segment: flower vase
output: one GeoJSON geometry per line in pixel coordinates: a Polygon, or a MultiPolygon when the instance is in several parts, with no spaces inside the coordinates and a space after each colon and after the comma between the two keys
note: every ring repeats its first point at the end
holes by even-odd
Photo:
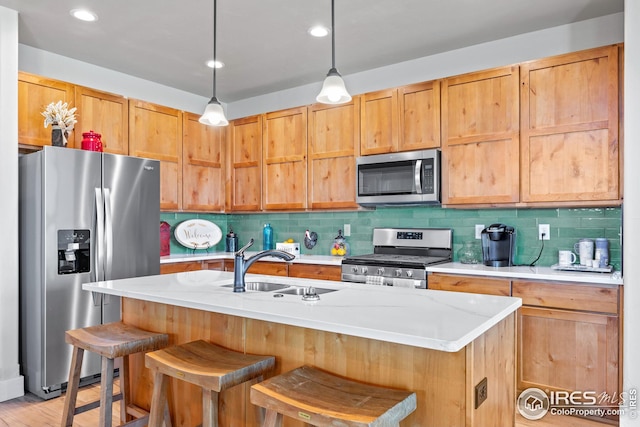
{"type": "Polygon", "coordinates": [[[52,127],[51,141],[53,146],[65,147],[66,143],[66,138],[63,137],[63,133],[62,130],[59,125],[53,124],[52,127]]]}

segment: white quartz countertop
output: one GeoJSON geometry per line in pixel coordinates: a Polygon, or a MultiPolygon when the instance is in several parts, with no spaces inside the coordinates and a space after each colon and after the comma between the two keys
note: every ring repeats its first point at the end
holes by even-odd
{"type": "Polygon", "coordinates": [[[452,274],[470,275],[490,277],[524,279],[547,280],[558,282],[567,282],[606,285],[622,285],[623,281],[619,272],[607,273],[597,273],[570,271],[562,271],[554,270],[549,267],[525,266],[503,267],[492,267],[479,264],[445,263],[440,265],[429,266],[425,269],[429,272],[452,274]]]}
{"type": "MultiPolygon", "coordinates": [[[[168,256],[164,256],[160,257],[160,263],[164,264],[194,261],[225,260],[234,260],[234,252],[213,252],[211,253],[179,254],[172,254],[168,256]]],[[[303,254],[291,262],[295,263],[306,264],[331,265],[340,266],[344,257],[325,255],[311,255],[303,254]]],[[[274,257],[265,257],[258,260],[258,262],[262,261],[285,262],[284,260],[274,257]]],[[[245,255],[247,258],[259,252],[260,251],[246,251],[245,255]]]]}
{"type": "Polygon", "coordinates": [[[406,288],[388,287],[329,281],[246,274],[246,282],[259,281],[281,283],[294,286],[313,286],[317,288],[331,288],[339,291],[321,294],[319,301],[304,302],[299,295],[274,296],[275,292],[249,291],[235,294],[230,287],[223,287],[233,283],[233,272],[201,270],[181,273],[125,279],[84,284],[83,289],[107,294],[261,320],[419,347],[451,352],[460,350],[520,307],[520,298],[406,288]]]}

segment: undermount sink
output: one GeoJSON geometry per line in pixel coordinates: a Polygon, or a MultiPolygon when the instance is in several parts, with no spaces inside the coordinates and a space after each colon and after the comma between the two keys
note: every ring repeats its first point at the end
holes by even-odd
{"type": "MultiPolygon", "coordinates": [[[[293,295],[305,295],[305,291],[311,289],[308,287],[298,287],[294,286],[280,291],[277,292],[277,293],[293,295]]],[[[322,294],[336,291],[336,289],[320,288],[314,287],[315,291],[315,294],[322,294]]]]}
{"type": "MultiPolygon", "coordinates": [[[[266,282],[245,282],[245,290],[250,291],[258,291],[267,292],[286,288],[290,287],[290,285],[274,283],[266,282]]],[[[233,284],[229,284],[227,285],[223,285],[223,287],[233,287],[233,284]]]]}

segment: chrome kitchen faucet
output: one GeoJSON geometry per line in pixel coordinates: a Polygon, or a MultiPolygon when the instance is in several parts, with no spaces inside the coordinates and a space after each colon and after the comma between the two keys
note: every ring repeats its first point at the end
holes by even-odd
{"type": "Polygon", "coordinates": [[[253,245],[254,239],[252,238],[247,244],[235,253],[234,274],[234,279],[233,292],[245,292],[245,278],[246,272],[254,262],[261,258],[268,256],[273,256],[289,261],[293,260],[295,256],[286,252],[278,250],[269,250],[263,251],[247,259],[244,258],[244,254],[245,250],[253,245]]]}

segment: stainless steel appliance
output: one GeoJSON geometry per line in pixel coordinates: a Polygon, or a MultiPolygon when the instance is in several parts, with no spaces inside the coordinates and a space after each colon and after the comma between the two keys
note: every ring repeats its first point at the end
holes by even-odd
{"type": "Polygon", "coordinates": [[[496,267],[512,266],[514,257],[516,232],[513,227],[502,224],[493,224],[481,231],[481,238],[483,258],[484,265],[496,267]]]}
{"type": "Polygon", "coordinates": [[[439,204],[441,200],[440,179],[440,150],[436,149],[376,155],[359,157],[356,162],[357,166],[357,203],[364,206],[410,204],[439,204]]]}
{"type": "MultiPolygon", "coordinates": [[[[19,159],[20,213],[20,282],[21,362],[27,390],[45,399],[58,396],[67,380],[71,359],[71,346],[65,343],[65,330],[120,320],[120,299],[82,291],[81,285],[87,282],[159,274],[159,180],[160,166],[158,161],[57,147],[45,147],[42,151],[24,156],[19,159]]],[[[85,384],[100,373],[100,359],[94,354],[86,353],[81,374],[85,384]]]]}
{"type": "Polygon", "coordinates": [[[374,228],[373,233],[374,253],[365,255],[347,257],[342,262],[342,281],[401,287],[427,288],[427,281],[426,266],[452,261],[452,245],[453,233],[452,229],[442,228],[374,228]]]}

